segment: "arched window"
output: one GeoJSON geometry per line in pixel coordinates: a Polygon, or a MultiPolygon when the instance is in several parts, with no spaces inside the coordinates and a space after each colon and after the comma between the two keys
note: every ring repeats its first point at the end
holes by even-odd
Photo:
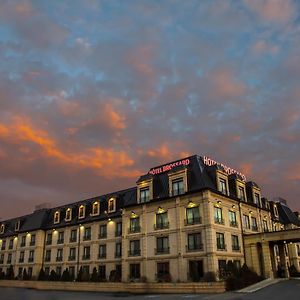
{"type": "Polygon", "coordinates": [[[60,212],[58,211],[57,210],[54,214],[54,224],[56,224],[60,222],[60,212]]]}
{"type": "Polygon", "coordinates": [[[99,215],[100,210],[100,206],[98,201],[97,201],[93,203],[92,208],[92,215],[96,216],[94,215],[99,215]]]}
{"type": "Polygon", "coordinates": [[[108,213],[115,212],[116,210],[116,199],[114,198],[110,198],[108,202],[108,213]]]}
{"type": "Polygon", "coordinates": [[[84,205],[80,205],[78,214],[78,218],[81,219],[85,217],[85,206],[84,205]]]}
{"type": "Polygon", "coordinates": [[[72,212],[71,208],[68,208],[66,211],[65,221],[71,221],[72,217],[72,212]]]}

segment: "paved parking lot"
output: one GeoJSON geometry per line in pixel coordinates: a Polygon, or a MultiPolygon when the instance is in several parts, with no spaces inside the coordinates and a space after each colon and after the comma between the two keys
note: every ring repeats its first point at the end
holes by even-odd
{"type": "Polygon", "coordinates": [[[58,291],[39,291],[26,289],[6,288],[0,288],[0,299],[3,300],[97,300],[105,300],[123,298],[135,300],[154,300],[158,299],[175,300],[193,299],[202,300],[270,300],[300,300],[300,280],[290,280],[288,281],[284,281],[268,287],[254,293],[247,294],[235,293],[227,293],[216,295],[201,294],[171,295],[140,295],[97,293],[64,292],[58,291]]]}

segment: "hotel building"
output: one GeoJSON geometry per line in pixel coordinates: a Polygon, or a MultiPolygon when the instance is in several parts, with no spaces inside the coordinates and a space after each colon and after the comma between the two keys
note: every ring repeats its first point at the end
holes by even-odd
{"type": "Polygon", "coordinates": [[[258,273],[267,277],[277,276],[278,265],[282,267],[288,277],[288,267],[294,265],[299,271],[300,255],[300,225],[299,216],[291,211],[283,199],[270,201],[262,197],[260,186],[253,182],[247,182],[245,176],[234,170],[205,157],[196,155],[154,168],[137,180],[135,187],[112,193],[53,208],[38,207],[32,214],[0,222],[0,272],[6,272],[12,265],[15,275],[21,277],[25,268],[30,278],[36,278],[42,268],[48,275],[53,270],[60,275],[67,267],[73,279],[77,277],[79,270],[91,274],[94,267],[98,269],[98,276],[104,280],[136,281],[141,280],[154,281],[198,281],[203,279],[208,272],[215,272],[219,279],[223,277],[227,262],[232,261],[238,269],[245,263],[258,273]]]}

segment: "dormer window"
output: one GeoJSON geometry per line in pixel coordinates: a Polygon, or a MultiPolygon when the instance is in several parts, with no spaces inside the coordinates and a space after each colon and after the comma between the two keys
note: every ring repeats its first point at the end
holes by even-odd
{"type": "Polygon", "coordinates": [[[222,194],[228,195],[227,182],[228,181],[224,178],[220,178],[219,181],[219,189],[222,194]]]}
{"type": "Polygon", "coordinates": [[[85,206],[83,205],[82,204],[79,208],[78,214],[78,218],[81,219],[85,217],[85,206]]]}
{"type": "Polygon", "coordinates": [[[238,197],[240,200],[245,202],[246,200],[245,192],[245,188],[241,186],[239,186],[238,189],[238,197]]]}
{"type": "Polygon", "coordinates": [[[141,188],[140,191],[140,203],[144,203],[149,201],[150,197],[150,191],[149,187],[144,187],[146,188],[141,188]]]}
{"type": "Polygon", "coordinates": [[[116,199],[114,198],[110,198],[108,201],[108,213],[115,212],[116,210],[116,199]]]}
{"type": "Polygon", "coordinates": [[[94,216],[99,215],[100,211],[100,206],[98,201],[97,201],[93,203],[92,208],[92,215],[94,216]]]}
{"type": "Polygon", "coordinates": [[[278,211],[278,209],[275,203],[274,205],[274,214],[277,218],[279,216],[278,211]]]}
{"type": "Polygon", "coordinates": [[[71,221],[72,217],[72,212],[71,208],[68,208],[66,211],[65,221],[71,221]]]}
{"type": "Polygon", "coordinates": [[[254,193],[254,204],[259,205],[260,203],[260,195],[258,193],[254,193]]]}
{"type": "Polygon", "coordinates": [[[177,178],[179,179],[172,180],[172,194],[173,196],[178,195],[180,195],[184,193],[184,183],[183,178],[177,178]]]}
{"type": "Polygon", "coordinates": [[[150,199],[153,199],[153,180],[151,177],[151,179],[140,181],[137,182],[137,199],[138,203],[145,203],[150,201],[150,199]]]}
{"type": "Polygon", "coordinates": [[[5,229],[5,225],[3,224],[1,224],[0,229],[0,234],[3,234],[5,229]]]}
{"type": "Polygon", "coordinates": [[[56,224],[60,222],[60,212],[58,211],[57,210],[54,214],[54,224],[56,224]]]}
{"type": "Polygon", "coordinates": [[[19,231],[20,227],[20,220],[16,222],[15,225],[15,231],[19,231]]]}

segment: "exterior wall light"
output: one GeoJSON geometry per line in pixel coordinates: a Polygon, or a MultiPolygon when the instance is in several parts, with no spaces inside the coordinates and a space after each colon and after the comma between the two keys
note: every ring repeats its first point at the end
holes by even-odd
{"type": "Polygon", "coordinates": [[[165,211],[162,207],[158,207],[158,209],[157,213],[160,214],[164,213],[165,211]]]}

